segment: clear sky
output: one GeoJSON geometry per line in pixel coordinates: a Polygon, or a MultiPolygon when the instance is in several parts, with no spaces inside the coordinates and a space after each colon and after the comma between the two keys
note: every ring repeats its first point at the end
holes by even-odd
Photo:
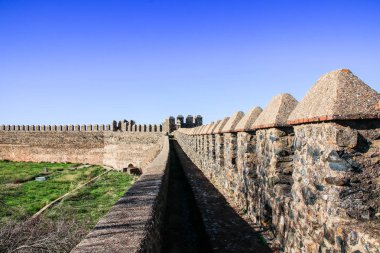
{"type": "Polygon", "coordinates": [[[131,0],[45,0],[0,0],[0,124],[52,124],[109,123],[114,119],[133,119],[140,123],[161,123],[166,116],[181,114],[202,114],[206,122],[222,118],[240,110],[245,111],[256,105],[264,107],[275,94],[288,92],[300,100],[320,76],[329,71],[341,68],[348,68],[374,89],[380,91],[380,0],[333,0],[300,1],[294,0],[246,0],[193,0],[189,1],[131,0]]]}

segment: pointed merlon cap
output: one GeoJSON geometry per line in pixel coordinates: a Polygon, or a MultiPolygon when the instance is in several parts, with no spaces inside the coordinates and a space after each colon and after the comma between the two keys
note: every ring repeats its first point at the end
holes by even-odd
{"type": "Polygon", "coordinates": [[[272,99],[268,105],[259,116],[253,124],[252,127],[254,129],[259,129],[277,127],[283,127],[288,126],[287,121],[290,114],[296,106],[298,102],[292,95],[288,94],[281,94],[272,98],[272,99]]]}
{"type": "Polygon", "coordinates": [[[205,130],[208,126],[209,125],[203,125],[198,133],[200,135],[202,135],[205,130]]]}
{"type": "Polygon", "coordinates": [[[218,120],[216,124],[212,129],[211,134],[215,134],[220,127],[220,125],[221,125],[223,120],[218,120]]]}
{"type": "Polygon", "coordinates": [[[196,128],[191,128],[189,131],[190,136],[191,135],[194,135],[195,133],[196,128]]]}
{"type": "Polygon", "coordinates": [[[336,120],[346,120],[379,118],[380,111],[378,107],[380,98],[378,93],[363,82],[349,70],[345,69],[330,72],[322,76],[312,88],[308,92],[291,114],[288,120],[288,124],[300,124],[310,122],[316,122],[336,120]]]}
{"type": "Polygon", "coordinates": [[[209,124],[208,125],[202,132],[203,135],[204,133],[204,135],[208,133],[209,129],[213,127],[214,123],[215,122],[212,122],[209,124]]]}
{"type": "Polygon", "coordinates": [[[235,129],[235,128],[240,121],[244,116],[244,113],[242,111],[238,111],[233,114],[227,122],[221,131],[221,133],[225,133],[236,132],[235,129]]]}
{"type": "Polygon", "coordinates": [[[221,121],[222,120],[219,120],[217,121],[208,129],[207,134],[212,134],[213,131],[218,125],[221,121]]]}
{"type": "Polygon", "coordinates": [[[198,135],[200,135],[203,130],[206,126],[207,125],[202,125],[204,126],[200,126],[198,131],[197,134],[198,135]]]}
{"type": "Polygon", "coordinates": [[[213,134],[217,134],[221,133],[222,130],[230,118],[229,117],[225,117],[213,131],[213,134]]]}
{"type": "Polygon", "coordinates": [[[195,127],[194,130],[193,135],[197,135],[197,134],[199,131],[201,127],[202,126],[197,126],[199,127],[195,127]]]}
{"type": "Polygon", "coordinates": [[[252,125],[261,113],[263,111],[261,107],[254,107],[246,114],[244,116],[237,125],[235,129],[237,130],[235,131],[247,131],[252,130],[252,125]]]}
{"type": "Polygon", "coordinates": [[[189,132],[190,135],[194,135],[196,130],[198,129],[196,128],[191,128],[189,132]]]}
{"type": "Polygon", "coordinates": [[[208,125],[204,125],[204,127],[200,130],[199,134],[202,135],[203,135],[210,125],[211,124],[206,124],[208,125]]]}
{"type": "Polygon", "coordinates": [[[200,134],[204,128],[205,126],[206,125],[202,125],[202,127],[201,125],[196,133],[196,135],[200,135],[200,134]]]}

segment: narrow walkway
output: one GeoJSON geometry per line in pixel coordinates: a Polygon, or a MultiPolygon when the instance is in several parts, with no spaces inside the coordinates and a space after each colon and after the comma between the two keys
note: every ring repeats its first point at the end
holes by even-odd
{"type": "Polygon", "coordinates": [[[186,253],[201,252],[212,252],[206,233],[204,229],[200,213],[197,207],[191,188],[187,180],[177,154],[173,145],[171,142],[170,153],[170,165],[168,194],[167,199],[168,199],[166,215],[164,225],[163,245],[162,252],[169,253],[178,253],[182,252],[186,253]]]}
{"type": "Polygon", "coordinates": [[[164,238],[164,247],[162,252],[254,252],[261,253],[272,252],[266,244],[249,224],[236,213],[234,209],[230,206],[224,197],[208,180],[203,174],[186,155],[179,145],[175,140],[171,140],[171,162],[169,182],[168,205],[166,221],[166,232],[164,238]]]}

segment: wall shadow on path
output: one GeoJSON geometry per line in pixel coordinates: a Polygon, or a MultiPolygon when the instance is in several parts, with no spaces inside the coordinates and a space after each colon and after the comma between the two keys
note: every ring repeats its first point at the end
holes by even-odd
{"type": "Polygon", "coordinates": [[[229,205],[225,198],[205,176],[202,172],[188,157],[176,141],[172,139],[171,143],[174,147],[191,188],[203,221],[203,224],[209,239],[213,252],[254,252],[261,253],[272,252],[266,243],[261,239],[259,234],[229,205]]]}

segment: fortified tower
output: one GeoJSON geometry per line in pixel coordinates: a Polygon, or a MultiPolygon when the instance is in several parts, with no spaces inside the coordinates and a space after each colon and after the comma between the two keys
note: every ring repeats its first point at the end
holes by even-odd
{"type": "Polygon", "coordinates": [[[201,115],[194,116],[190,115],[186,116],[186,121],[183,115],[178,115],[176,119],[175,117],[171,116],[164,121],[163,126],[163,131],[169,133],[181,128],[191,128],[199,126],[201,126],[203,122],[203,119],[201,115]]]}

